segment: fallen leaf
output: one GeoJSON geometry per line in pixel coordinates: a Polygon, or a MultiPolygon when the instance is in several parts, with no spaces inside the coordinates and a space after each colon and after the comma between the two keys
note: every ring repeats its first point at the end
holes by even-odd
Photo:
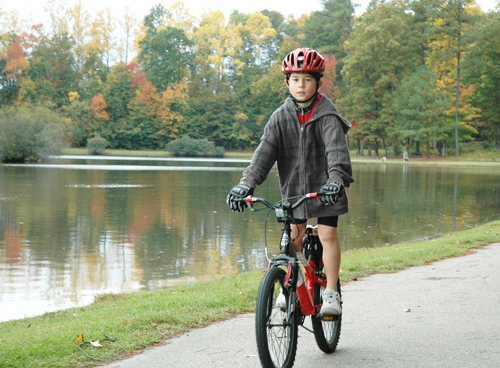
{"type": "Polygon", "coordinates": [[[98,340],[94,341],[90,341],[90,344],[95,347],[102,347],[102,345],[98,342],[101,340],[98,340]]]}
{"type": "Polygon", "coordinates": [[[458,240],[455,241],[456,244],[460,244],[460,241],[458,240]]]}
{"type": "Polygon", "coordinates": [[[405,313],[409,313],[411,310],[412,309],[408,308],[404,310],[405,313]]]}
{"type": "Polygon", "coordinates": [[[76,335],[78,336],[78,337],[75,343],[76,344],[82,343],[83,341],[83,334],[76,335]]]}
{"type": "Polygon", "coordinates": [[[123,318],[123,322],[127,322],[127,319],[124,315],[123,318]]]}

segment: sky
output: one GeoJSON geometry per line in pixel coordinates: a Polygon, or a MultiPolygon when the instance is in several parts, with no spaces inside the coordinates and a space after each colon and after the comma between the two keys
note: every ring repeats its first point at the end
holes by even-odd
{"type": "MultiPolygon", "coordinates": [[[[209,9],[213,11],[220,10],[228,17],[231,10],[235,9],[241,12],[245,12],[260,11],[265,9],[278,11],[286,16],[292,14],[297,17],[303,14],[308,14],[322,9],[321,2],[317,0],[299,1],[301,0],[255,0],[239,1],[231,0],[183,0],[184,3],[194,16],[198,16],[203,13],[203,9],[209,9]]],[[[85,0],[84,3],[88,11],[93,15],[97,10],[109,7],[119,16],[123,8],[128,5],[137,15],[139,20],[148,14],[152,7],[160,3],[167,8],[174,4],[176,0],[164,1],[166,0],[85,0]]],[[[0,4],[4,10],[11,10],[16,9],[22,15],[31,13],[33,20],[38,21],[45,17],[43,7],[46,2],[45,0],[0,0],[0,4]]],[[[476,0],[476,3],[480,5],[481,9],[486,12],[495,8],[499,0],[476,0]]],[[[363,12],[370,0],[358,0],[357,2],[361,5],[358,12],[363,12]]],[[[70,0],[71,5],[74,1],[70,0]]]]}

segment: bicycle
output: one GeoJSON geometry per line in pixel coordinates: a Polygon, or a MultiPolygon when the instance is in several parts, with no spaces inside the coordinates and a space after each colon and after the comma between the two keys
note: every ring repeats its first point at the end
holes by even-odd
{"type": "MultiPolygon", "coordinates": [[[[326,287],[326,277],[323,272],[322,253],[322,246],[314,227],[307,226],[303,244],[304,254],[296,251],[294,242],[291,238],[291,225],[293,221],[293,209],[301,205],[306,199],[320,198],[320,193],[310,193],[303,196],[291,198],[285,200],[299,199],[293,204],[287,203],[283,200],[273,204],[264,199],[250,196],[242,199],[254,211],[270,208],[266,218],[266,226],[270,211],[275,211],[278,222],[283,223],[279,256],[269,259],[267,247],[267,238],[265,242],[265,253],[269,262],[267,271],[260,284],[256,304],[256,337],[259,356],[262,366],[266,368],[288,368],[293,366],[297,347],[298,329],[299,325],[314,334],[318,346],[324,353],[333,353],[337,347],[340,336],[342,315],[334,316],[320,316],[320,310],[322,303],[322,289],[326,287]],[[312,331],[304,325],[306,316],[311,316],[312,331]],[[261,208],[252,208],[255,203],[260,203],[266,206],[261,208]]],[[[340,295],[340,281],[336,284],[340,295]]]]}

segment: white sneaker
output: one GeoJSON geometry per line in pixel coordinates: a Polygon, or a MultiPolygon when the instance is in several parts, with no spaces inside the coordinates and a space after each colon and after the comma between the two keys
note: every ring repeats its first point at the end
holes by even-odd
{"type": "Polygon", "coordinates": [[[286,299],[285,295],[284,295],[282,290],[280,290],[280,294],[278,296],[276,300],[276,306],[281,309],[286,309],[287,306],[286,299]]]}
{"type": "Polygon", "coordinates": [[[321,315],[331,316],[334,315],[341,315],[342,311],[339,293],[331,289],[325,289],[323,292],[323,304],[320,311],[321,315]]]}

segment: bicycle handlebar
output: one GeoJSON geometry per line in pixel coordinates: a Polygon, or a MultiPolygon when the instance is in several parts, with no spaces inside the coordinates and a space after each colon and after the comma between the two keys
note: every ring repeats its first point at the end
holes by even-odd
{"type": "MultiPolygon", "coordinates": [[[[265,205],[267,207],[271,209],[275,209],[283,206],[279,206],[278,203],[274,204],[271,203],[265,199],[256,197],[249,196],[245,198],[240,200],[250,204],[261,203],[265,205]]],[[[290,206],[291,210],[296,208],[306,200],[309,199],[319,199],[322,193],[318,192],[312,192],[314,193],[309,193],[304,195],[300,197],[298,197],[299,199],[297,202],[290,206]]],[[[298,198],[296,197],[291,197],[293,198],[289,198],[287,199],[298,198]]]]}

